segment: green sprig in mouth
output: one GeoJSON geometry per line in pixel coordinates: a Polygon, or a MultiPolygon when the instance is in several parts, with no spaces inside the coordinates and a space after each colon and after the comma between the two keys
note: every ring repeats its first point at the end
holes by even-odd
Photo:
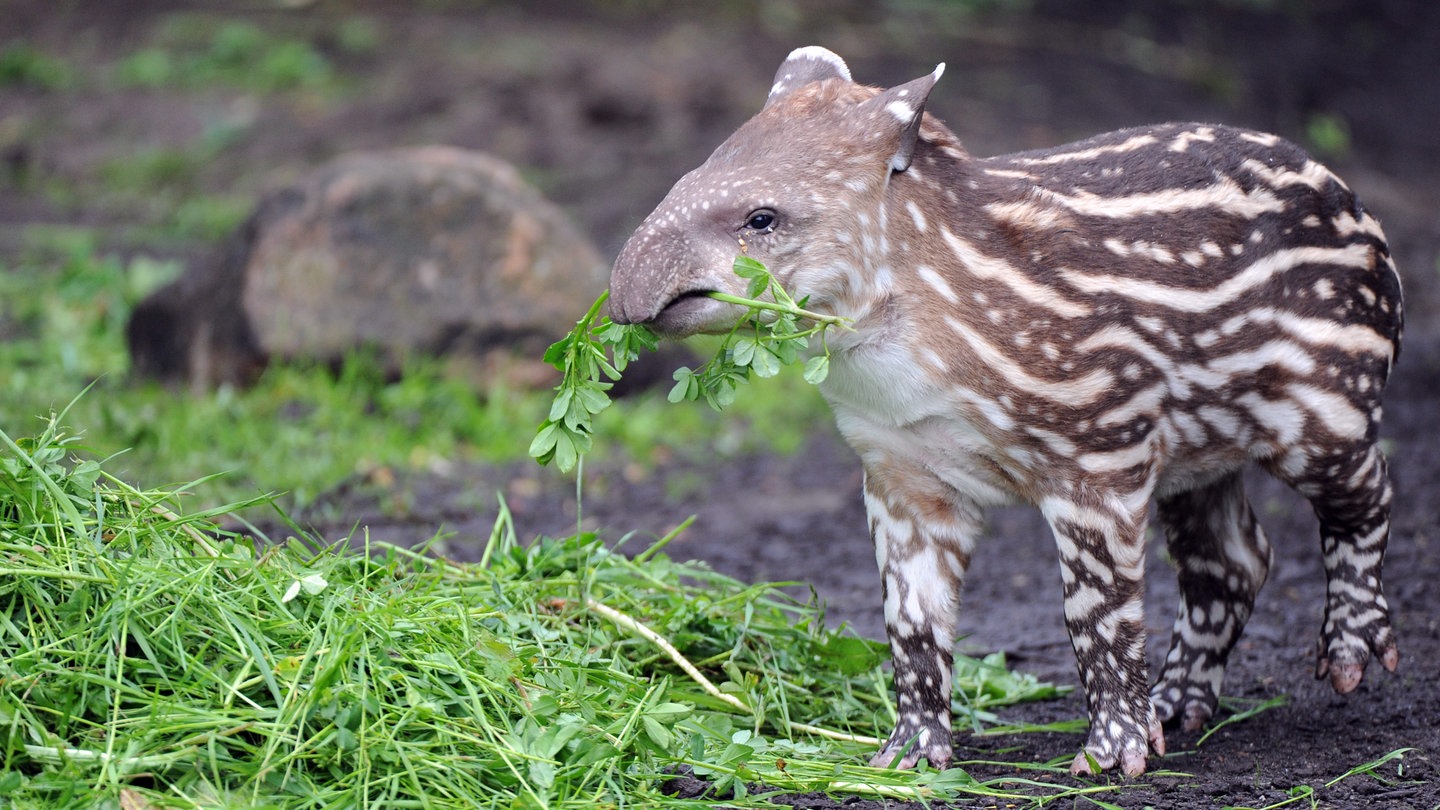
{"type": "MultiPolygon", "coordinates": [[[[748,281],[745,297],[710,291],[707,296],[748,310],[724,336],[712,357],[697,368],[677,368],[668,398],[672,403],[703,398],[718,412],[734,402],[739,386],[754,377],[774,377],[784,367],[803,362],[803,378],[817,386],[828,377],[831,353],[825,336],[830,327],[849,329],[847,319],[806,310],[808,297],[796,301],[758,260],[743,255],[736,258],[732,271],[748,281]],[[820,352],[808,353],[812,338],[820,340],[820,352]]],[[[644,350],[655,351],[659,337],[643,324],[620,325],[600,314],[609,292],[602,293],[568,335],[550,346],[543,358],[563,373],[546,420],[540,425],[528,453],[541,464],[553,463],[567,473],[593,445],[593,418],[611,405],[609,392],[629,364],[644,350]]]]}

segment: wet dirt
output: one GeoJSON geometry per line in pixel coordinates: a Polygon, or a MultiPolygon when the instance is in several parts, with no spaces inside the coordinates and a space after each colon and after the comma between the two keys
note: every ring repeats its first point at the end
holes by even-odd
{"type": "MultiPolygon", "coordinates": [[[[795,46],[821,43],[845,55],[858,79],[890,85],[950,64],[930,106],[978,155],[1046,145],[1121,126],[1173,119],[1205,119],[1255,127],[1328,148],[1326,158],[1384,222],[1407,287],[1407,339],[1387,397],[1385,424],[1397,497],[1385,583],[1403,658],[1395,674],[1372,667],[1357,692],[1341,697],[1311,675],[1325,589],[1316,526],[1307,505],[1280,484],[1256,474],[1251,499],[1275,548],[1275,565],[1228,670],[1225,693],[1244,702],[1287,696],[1286,704],[1222,728],[1197,749],[1195,734],[1169,731],[1170,756],[1150,766],[1186,774],[1143,777],[1125,791],[1097,796],[1122,807],[1267,806],[1310,784],[1322,807],[1430,808],[1440,805],[1440,431],[1440,262],[1440,5],[1428,2],[1192,3],[875,4],[773,1],[715,4],[599,3],[255,4],[239,14],[261,26],[322,42],[345,18],[364,17],[379,34],[373,51],[330,55],[352,81],[340,102],[291,95],[96,89],[57,94],[7,88],[0,92],[5,181],[0,199],[0,252],[18,252],[27,224],[85,224],[109,233],[120,248],[192,257],[208,246],[146,242],[147,211],[46,195],[36,177],[86,178],[97,165],[151,144],[182,143],[218,123],[240,128],[238,137],[197,173],[196,190],[250,194],[349,149],[438,142],[487,150],[520,166],[611,254],[676,179],[758,108],[782,55],[795,46]],[[1323,786],[1355,767],[1407,747],[1402,763],[1323,786]]],[[[414,544],[442,531],[447,554],[474,559],[503,492],[521,536],[568,533],[579,523],[642,547],[693,514],[697,521],[668,548],[671,556],[701,559],[742,580],[802,581],[826,602],[831,620],[882,636],[878,577],[866,534],[858,463],[827,421],[817,419],[801,452],[671,458],[653,467],[597,458],[588,468],[581,520],[572,482],[524,461],[501,465],[456,464],[385,480],[357,479],[325,495],[302,516],[327,537],[344,537],[359,521],[378,540],[414,544]]],[[[1036,512],[1017,508],[994,512],[965,586],[961,626],[967,650],[1004,650],[1013,666],[1062,684],[1078,681],[1062,620],[1059,569],[1049,532],[1036,512]]],[[[204,5],[141,3],[112,8],[24,1],[8,4],[0,44],[13,32],[91,64],[108,64],[132,50],[173,14],[216,15],[204,5]]],[[[959,760],[1047,760],[1073,754],[1083,741],[1079,734],[960,735],[959,760]]],[[[1163,654],[1177,600],[1175,578],[1158,543],[1151,550],[1146,593],[1152,667],[1163,654]]],[[[1005,711],[1007,722],[1046,722],[1084,716],[1080,694],[1005,711]]],[[[905,804],[809,795],[777,800],[808,808],[901,807],[905,804]]],[[[976,765],[977,777],[1014,772],[1001,766],[976,765]]]]}

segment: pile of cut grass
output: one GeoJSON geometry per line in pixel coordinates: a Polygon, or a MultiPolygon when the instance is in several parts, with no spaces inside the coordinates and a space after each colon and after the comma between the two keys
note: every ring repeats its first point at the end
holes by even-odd
{"type": "MultiPolygon", "coordinates": [[[[0,807],[563,807],[683,805],[663,790],[675,767],[688,766],[739,805],[759,803],[757,784],[790,791],[855,791],[919,798],[975,793],[1010,796],[1018,784],[979,784],[960,771],[907,773],[856,765],[893,716],[879,644],[823,628],[823,614],[767,586],[747,586],[650,549],[627,559],[588,535],[518,544],[503,511],[480,564],[468,567],[397,547],[324,546],[300,533],[281,544],[260,543],[216,527],[224,509],[180,516],[179,492],[139,490],[107,474],[99,462],[76,460],[77,443],[51,418],[39,437],[17,440],[0,434],[0,807]]],[[[996,666],[964,667],[960,693],[976,696],[975,709],[1053,694],[1053,688],[996,666]]]]}

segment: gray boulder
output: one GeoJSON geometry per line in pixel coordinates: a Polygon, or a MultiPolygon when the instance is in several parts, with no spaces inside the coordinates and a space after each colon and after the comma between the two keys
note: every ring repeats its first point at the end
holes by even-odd
{"type": "Polygon", "coordinates": [[[588,239],[507,164],[482,154],[444,146],[348,154],[334,160],[293,184],[267,193],[251,216],[222,249],[138,305],[127,328],[135,372],[202,388],[221,383],[246,384],[272,359],[308,359],[334,363],[356,348],[372,349],[391,369],[413,354],[444,355],[481,374],[503,373],[514,382],[553,385],[553,377],[536,369],[545,346],[565,333],[607,284],[608,267],[588,239]]]}

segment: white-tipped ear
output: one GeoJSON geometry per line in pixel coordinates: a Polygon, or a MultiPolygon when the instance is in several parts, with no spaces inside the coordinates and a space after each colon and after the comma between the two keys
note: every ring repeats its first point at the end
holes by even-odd
{"type": "Polygon", "coordinates": [[[797,89],[812,82],[835,78],[852,81],[850,71],[842,58],[827,49],[817,46],[808,46],[793,50],[778,69],[765,105],[767,107],[797,89]]]}
{"type": "Polygon", "coordinates": [[[875,108],[875,114],[898,128],[898,140],[895,150],[889,158],[889,166],[894,171],[905,171],[911,165],[924,114],[924,109],[929,94],[944,71],[945,63],[940,63],[931,74],[885,91],[867,103],[875,108]]]}

